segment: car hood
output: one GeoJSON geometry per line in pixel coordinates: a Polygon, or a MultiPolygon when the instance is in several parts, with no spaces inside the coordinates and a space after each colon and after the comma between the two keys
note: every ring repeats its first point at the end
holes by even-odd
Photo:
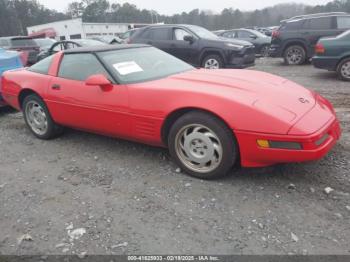
{"type": "Polygon", "coordinates": [[[241,105],[246,111],[254,111],[277,120],[282,120],[286,123],[284,133],[287,133],[289,128],[294,124],[315,106],[316,102],[315,94],[311,91],[295,83],[283,78],[270,74],[262,72],[249,70],[208,70],[202,69],[200,70],[195,70],[172,76],[167,79],[167,85],[175,88],[180,86],[185,87],[186,91],[204,93],[216,97],[220,97],[223,99],[232,101],[232,103],[241,105]]]}

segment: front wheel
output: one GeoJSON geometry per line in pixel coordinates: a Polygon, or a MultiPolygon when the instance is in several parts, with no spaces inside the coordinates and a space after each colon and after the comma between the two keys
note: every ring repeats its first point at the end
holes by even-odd
{"type": "Polygon", "coordinates": [[[26,97],[23,102],[22,106],[24,118],[27,125],[33,134],[37,137],[41,139],[45,139],[45,140],[53,138],[58,135],[62,133],[63,128],[55,123],[54,122],[46,106],[44,101],[38,96],[33,94],[26,97]]]}
{"type": "Polygon", "coordinates": [[[350,81],[350,58],[345,58],[347,59],[342,60],[339,64],[337,68],[337,72],[338,76],[341,80],[348,81],[350,81]]]}
{"type": "Polygon", "coordinates": [[[224,176],[230,171],[237,159],[238,155],[237,144],[232,131],[219,119],[209,114],[202,112],[195,111],[186,114],[177,120],[172,127],[169,134],[168,141],[169,149],[170,153],[180,167],[187,173],[192,176],[203,179],[212,179],[224,176]]]}
{"type": "Polygon", "coordinates": [[[287,65],[301,65],[305,63],[306,61],[306,52],[304,48],[302,46],[298,45],[295,45],[288,47],[284,53],[284,60],[287,65]]]}
{"type": "Polygon", "coordinates": [[[209,55],[204,58],[202,63],[202,67],[206,69],[219,69],[224,67],[224,65],[223,61],[221,57],[217,55],[209,55]]]}

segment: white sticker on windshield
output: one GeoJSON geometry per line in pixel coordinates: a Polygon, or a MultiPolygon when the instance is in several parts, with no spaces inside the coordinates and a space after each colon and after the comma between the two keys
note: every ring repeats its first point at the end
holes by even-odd
{"type": "Polygon", "coordinates": [[[129,62],[125,62],[114,64],[113,66],[118,72],[121,75],[127,75],[133,73],[139,72],[143,72],[144,70],[134,61],[127,61],[129,62]]]}

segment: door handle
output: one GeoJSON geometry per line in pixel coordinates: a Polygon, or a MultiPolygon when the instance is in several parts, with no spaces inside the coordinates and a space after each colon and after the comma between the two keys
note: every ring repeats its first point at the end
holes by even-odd
{"type": "Polygon", "coordinates": [[[52,87],[53,90],[60,90],[61,87],[59,87],[61,86],[57,84],[53,84],[52,87]]]}

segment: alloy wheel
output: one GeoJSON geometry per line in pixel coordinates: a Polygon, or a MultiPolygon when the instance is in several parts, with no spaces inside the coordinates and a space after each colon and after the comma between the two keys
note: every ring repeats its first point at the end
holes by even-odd
{"type": "Polygon", "coordinates": [[[287,56],[287,60],[290,65],[296,65],[301,64],[303,58],[303,54],[301,50],[298,48],[294,48],[289,50],[288,49],[287,56]]]}
{"type": "Polygon", "coordinates": [[[40,136],[44,135],[47,131],[48,127],[48,123],[47,118],[45,111],[40,104],[35,101],[29,101],[26,105],[25,111],[26,117],[28,124],[35,134],[40,135],[40,136]]]}
{"type": "Polygon", "coordinates": [[[204,67],[207,69],[219,69],[220,67],[219,61],[215,60],[217,59],[209,58],[211,59],[208,59],[205,63],[204,67]]]}
{"type": "Polygon", "coordinates": [[[341,72],[342,76],[346,79],[350,79],[350,61],[349,61],[345,63],[344,63],[341,68],[341,72]]]}
{"type": "Polygon", "coordinates": [[[206,127],[202,125],[196,124],[192,124],[184,127],[177,133],[175,140],[175,150],[177,155],[180,160],[186,167],[195,172],[202,173],[208,173],[216,169],[220,164],[222,160],[223,154],[223,150],[221,142],[217,135],[213,131],[206,127]]]}

